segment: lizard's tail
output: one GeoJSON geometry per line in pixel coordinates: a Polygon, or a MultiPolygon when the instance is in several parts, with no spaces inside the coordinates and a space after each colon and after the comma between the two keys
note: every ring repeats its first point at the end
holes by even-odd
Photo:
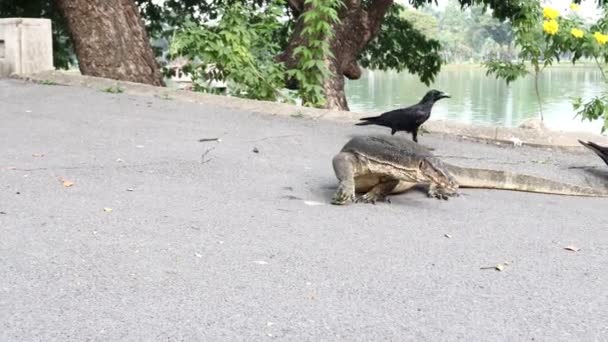
{"type": "Polygon", "coordinates": [[[462,188],[480,188],[509,190],[562,195],[596,197],[608,197],[608,189],[600,189],[564,183],[543,178],[506,171],[502,171],[482,169],[465,168],[452,165],[448,165],[448,169],[462,188]]]}

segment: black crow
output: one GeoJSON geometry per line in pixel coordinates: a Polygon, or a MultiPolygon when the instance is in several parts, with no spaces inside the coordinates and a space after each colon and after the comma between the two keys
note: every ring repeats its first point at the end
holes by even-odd
{"type": "Polygon", "coordinates": [[[608,165],[608,147],[604,147],[590,141],[586,142],[584,142],[580,140],[578,140],[580,144],[581,144],[589,149],[595,153],[608,165]]]}
{"type": "Polygon", "coordinates": [[[418,142],[417,137],[419,127],[429,119],[433,105],[437,101],[444,98],[449,98],[450,96],[443,92],[434,89],[427,92],[419,103],[406,108],[398,109],[386,112],[378,116],[361,118],[362,122],[355,124],[360,126],[367,125],[377,125],[391,128],[391,134],[393,135],[398,131],[405,131],[411,133],[415,142],[418,142]]]}

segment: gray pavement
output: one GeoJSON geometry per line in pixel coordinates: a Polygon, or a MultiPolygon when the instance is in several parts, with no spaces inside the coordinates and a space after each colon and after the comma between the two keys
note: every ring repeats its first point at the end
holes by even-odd
{"type": "MultiPolygon", "coordinates": [[[[73,87],[41,85],[0,78],[0,341],[531,341],[608,341],[608,200],[486,190],[463,190],[464,196],[446,201],[431,200],[418,191],[393,197],[392,204],[333,206],[327,204],[336,186],[330,160],[352,133],[387,133],[381,128],[361,128],[342,123],[257,114],[231,109],[73,87]],[[509,262],[502,272],[479,268],[509,262]],[[570,244],[582,248],[577,253],[563,249],[570,244]],[[200,142],[199,138],[221,138],[221,142],[200,142]],[[64,188],[61,179],[75,183],[64,188]]],[[[425,134],[419,139],[449,161],[461,165],[509,169],[564,181],[606,186],[608,167],[588,151],[567,152],[478,144],[443,135],[425,134]]]]}

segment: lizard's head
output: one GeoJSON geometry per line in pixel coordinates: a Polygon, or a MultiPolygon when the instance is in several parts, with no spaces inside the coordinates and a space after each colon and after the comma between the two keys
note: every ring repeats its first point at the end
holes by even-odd
{"type": "Polygon", "coordinates": [[[439,159],[433,158],[424,158],[420,164],[420,170],[429,183],[434,187],[438,188],[448,195],[456,194],[459,187],[458,183],[439,159]]]}
{"type": "Polygon", "coordinates": [[[444,92],[434,89],[432,89],[426,93],[421,102],[435,102],[441,99],[446,98],[450,98],[450,95],[444,92]]]}

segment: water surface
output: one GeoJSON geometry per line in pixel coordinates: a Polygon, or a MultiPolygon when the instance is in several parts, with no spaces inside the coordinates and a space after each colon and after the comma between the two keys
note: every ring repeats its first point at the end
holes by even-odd
{"type": "MultiPolygon", "coordinates": [[[[435,105],[432,114],[432,119],[448,119],[468,123],[514,127],[526,119],[538,117],[538,103],[535,96],[532,76],[514,82],[507,86],[505,82],[485,75],[485,68],[473,66],[446,66],[440,73],[431,87],[450,93],[453,98],[442,100],[435,105]]],[[[545,70],[540,77],[540,90],[543,101],[543,110],[546,126],[554,130],[600,132],[601,121],[583,123],[579,117],[574,118],[575,114],[571,102],[572,97],[582,96],[585,100],[600,94],[604,86],[600,72],[591,67],[583,67],[569,68],[561,66],[545,70]]],[[[417,77],[406,73],[374,71],[364,71],[362,79],[354,81],[347,81],[346,92],[351,111],[385,111],[414,104],[420,99],[429,88],[419,81],[417,77]]]]}

